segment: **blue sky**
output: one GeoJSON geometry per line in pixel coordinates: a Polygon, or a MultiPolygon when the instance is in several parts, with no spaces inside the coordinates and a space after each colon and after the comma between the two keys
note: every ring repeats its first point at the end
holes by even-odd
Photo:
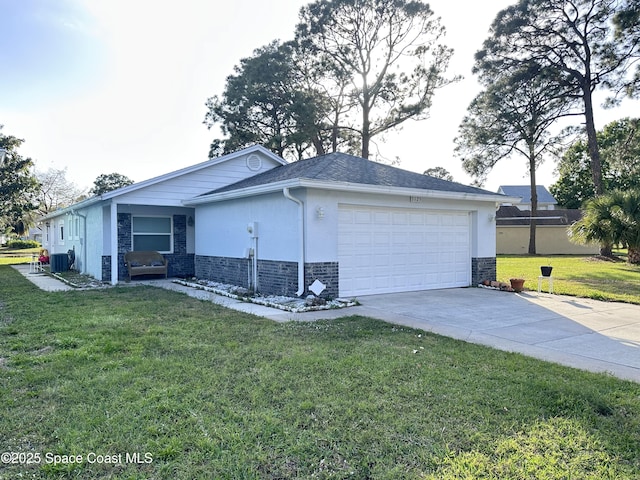
{"type": "MultiPolygon", "coordinates": [[[[207,97],[222,93],[225,79],[241,59],[273,40],[291,38],[303,0],[235,0],[231,2],[203,0],[0,0],[0,124],[4,125],[3,133],[26,139],[20,154],[34,158],[38,169],[67,168],[67,177],[80,187],[90,187],[98,174],[118,172],[138,181],[206,160],[209,144],[218,132],[208,131],[203,122],[207,97]]],[[[479,89],[471,73],[474,53],[481,45],[497,12],[513,2],[509,0],[466,1],[434,0],[429,3],[447,28],[445,43],[457,50],[448,73],[465,75],[464,81],[437,92],[429,121],[407,123],[399,132],[390,134],[378,145],[386,157],[400,156],[402,168],[419,172],[434,166],[445,166],[462,184],[471,182],[453,156],[453,138],[470,102],[479,89]]],[[[500,184],[528,184],[524,160],[513,163],[505,162],[490,175],[486,187],[495,191],[500,184]]],[[[599,126],[622,116],[637,114],[637,103],[599,115],[599,126]]],[[[549,161],[540,170],[538,182],[547,185],[553,182],[553,163],[549,161]]]]}
{"type": "Polygon", "coordinates": [[[77,89],[89,89],[99,76],[101,65],[98,58],[105,56],[105,45],[92,33],[91,19],[81,10],[66,2],[24,0],[18,1],[0,0],[2,24],[0,32],[0,63],[2,70],[0,77],[0,89],[3,107],[37,108],[38,104],[57,101],[63,97],[76,95],[77,89]]]}

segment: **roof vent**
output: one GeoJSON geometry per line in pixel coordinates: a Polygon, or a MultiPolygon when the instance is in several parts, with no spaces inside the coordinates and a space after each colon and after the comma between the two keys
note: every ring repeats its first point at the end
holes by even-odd
{"type": "Polygon", "coordinates": [[[248,169],[252,171],[257,171],[261,169],[262,165],[262,161],[261,157],[255,154],[252,154],[247,157],[246,162],[248,169]]]}

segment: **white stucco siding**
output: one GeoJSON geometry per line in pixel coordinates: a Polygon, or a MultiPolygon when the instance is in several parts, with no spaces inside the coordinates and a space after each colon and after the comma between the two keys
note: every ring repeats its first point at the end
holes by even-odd
{"type": "Polygon", "coordinates": [[[102,240],[102,251],[101,255],[111,255],[111,227],[110,229],[111,218],[110,205],[107,205],[102,208],[102,226],[101,230],[102,240]]]}
{"type": "Polygon", "coordinates": [[[196,255],[244,258],[246,249],[253,248],[253,240],[246,227],[251,223],[257,223],[258,235],[258,259],[288,261],[298,261],[298,240],[297,205],[283,196],[282,192],[248,198],[209,204],[196,207],[196,255]]]}
{"type": "Polygon", "coordinates": [[[336,262],[338,257],[338,243],[337,239],[338,231],[338,207],[340,195],[331,191],[311,189],[304,195],[299,196],[305,200],[305,221],[306,245],[305,258],[307,262],[336,262]]]}
{"type": "Polygon", "coordinates": [[[162,181],[119,196],[117,200],[119,204],[133,204],[156,205],[181,206],[183,201],[222,187],[270,169],[277,165],[274,160],[261,154],[254,153],[224,161],[199,170],[162,181]],[[257,162],[248,161],[249,156],[253,159],[260,158],[257,162]]]}
{"type": "Polygon", "coordinates": [[[96,204],[85,208],[68,211],[61,215],[50,218],[43,223],[43,247],[47,249],[50,254],[57,254],[66,253],[70,250],[74,250],[76,257],[75,269],[101,279],[101,259],[104,246],[102,204],[96,204]],[[47,236],[47,223],[49,232],[47,236]],[[63,226],[63,232],[60,231],[63,226]]]}
{"type": "Polygon", "coordinates": [[[305,198],[306,202],[307,261],[312,262],[335,261],[338,256],[338,221],[339,205],[358,205],[374,207],[386,207],[421,210],[468,212],[470,216],[471,256],[480,258],[489,257],[495,257],[496,236],[495,223],[495,203],[461,200],[451,200],[422,198],[418,200],[409,196],[360,194],[344,192],[340,193],[315,190],[309,190],[305,198]],[[322,209],[324,216],[319,218],[317,209],[322,209]]]}
{"type": "MultiPolygon", "coordinates": [[[[259,256],[264,259],[298,261],[299,252],[298,206],[279,192],[253,197],[212,203],[196,206],[196,255],[243,257],[246,249],[252,246],[251,238],[247,231],[247,223],[259,222],[259,256]]],[[[495,204],[491,202],[481,202],[469,200],[434,199],[422,198],[418,201],[407,196],[377,194],[367,194],[298,188],[291,190],[291,194],[302,201],[304,206],[305,263],[338,261],[338,243],[339,231],[338,218],[340,205],[357,205],[375,207],[385,207],[420,210],[463,212],[469,215],[470,257],[495,257],[496,236],[495,227],[495,204]]]]}
{"type": "Polygon", "coordinates": [[[82,269],[83,273],[87,273],[95,278],[102,279],[102,258],[104,246],[104,238],[102,229],[103,221],[103,209],[102,205],[96,205],[80,213],[86,216],[86,228],[82,228],[83,234],[87,234],[84,240],[80,250],[76,249],[76,257],[79,257],[80,265],[86,261],[86,266],[82,269]]]}

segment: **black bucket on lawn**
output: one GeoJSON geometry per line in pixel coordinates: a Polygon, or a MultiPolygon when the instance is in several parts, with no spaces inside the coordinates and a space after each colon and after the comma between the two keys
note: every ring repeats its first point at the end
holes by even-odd
{"type": "Polygon", "coordinates": [[[553,267],[551,266],[541,266],[541,275],[545,277],[550,277],[553,267]]]}

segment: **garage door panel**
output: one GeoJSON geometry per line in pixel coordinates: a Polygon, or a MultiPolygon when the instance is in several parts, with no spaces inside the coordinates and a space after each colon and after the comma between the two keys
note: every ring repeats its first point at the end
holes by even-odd
{"type": "Polygon", "coordinates": [[[470,282],[470,245],[469,216],[467,212],[447,212],[394,208],[345,206],[339,206],[339,229],[338,254],[341,295],[358,295],[462,286],[468,286],[470,282]]]}
{"type": "Polygon", "coordinates": [[[355,211],[354,214],[354,223],[362,225],[363,224],[368,224],[372,223],[372,212],[368,211],[355,211]]]}
{"type": "Polygon", "coordinates": [[[440,224],[443,226],[451,226],[455,224],[453,217],[449,215],[441,215],[440,218],[440,224]]]}

